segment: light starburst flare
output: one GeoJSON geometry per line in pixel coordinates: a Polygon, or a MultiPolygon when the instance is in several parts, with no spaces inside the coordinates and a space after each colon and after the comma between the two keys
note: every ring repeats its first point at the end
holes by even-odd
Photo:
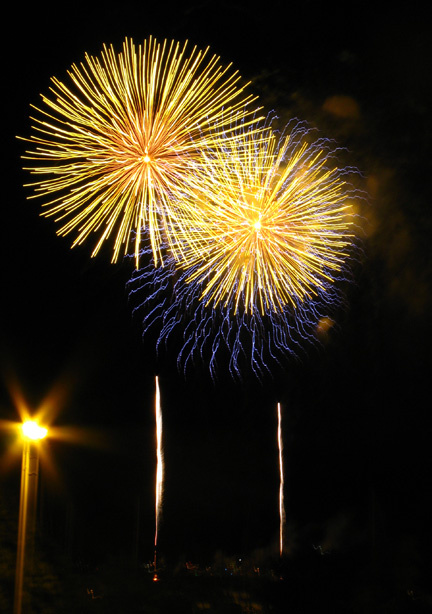
{"type": "Polygon", "coordinates": [[[43,106],[35,108],[33,134],[27,139],[33,147],[23,157],[31,163],[27,167],[36,178],[30,185],[35,190],[30,198],[43,197],[43,215],[52,216],[60,223],[58,234],[76,233],[73,245],[80,244],[94,232],[98,237],[92,256],[97,253],[106,239],[115,235],[112,262],[117,261],[122,252],[127,254],[132,234],[136,235],[135,256],[137,267],[141,234],[147,226],[155,265],[162,261],[161,239],[171,245],[171,238],[165,231],[175,226],[185,239],[189,232],[182,220],[182,208],[174,212],[171,204],[181,188],[186,189],[189,177],[189,163],[221,138],[224,120],[232,112],[244,119],[251,113],[248,106],[255,98],[244,94],[238,73],[231,71],[231,65],[224,68],[216,55],[209,57],[209,50],[188,49],[173,41],[160,43],[151,37],[138,47],[129,39],[124,40],[122,52],[116,53],[113,46],[104,46],[99,58],[85,54],[85,61],[70,68],[68,84],[52,77],[51,94],[42,96],[43,106]],[[220,130],[211,129],[217,123],[220,130]]]}

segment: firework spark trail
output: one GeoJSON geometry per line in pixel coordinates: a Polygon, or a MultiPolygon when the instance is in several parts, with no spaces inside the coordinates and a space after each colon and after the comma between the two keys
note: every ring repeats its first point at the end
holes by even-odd
{"type": "Polygon", "coordinates": [[[280,556],[282,556],[283,550],[283,543],[285,520],[284,495],[284,481],[283,458],[282,422],[281,409],[280,403],[277,404],[278,422],[278,427],[277,434],[279,457],[279,471],[280,477],[279,500],[280,533],[279,547],[280,551],[280,556]]]}
{"type": "MultiPolygon", "coordinates": [[[[309,345],[318,343],[317,330],[320,321],[332,318],[344,304],[342,285],[351,280],[348,264],[356,249],[354,207],[365,196],[349,182],[358,173],[357,169],[336,167],[338,150],[324,139],[312,140],[305,123],[292,122],[277,146],[276,138],[264,130],[259,133],[240,126],[237,130],[244,138],[225,146],[225,154],[234,151],[238,157],[225,155],[215,147],[207,157],[210,171],[205,186],[201,167],[197,172],[195,189],[198,203],[190,233],[199,249],[199,259],[186,247],[186,261],[180,262],[172,255],[166,258],[164,268],[155,269],[150,265],[135,272],[128,285],[130,298],[135,312],[143,315],[143,335],[157,330],[159,350],[172,339],[178,343],[179,331],[182,337],[178,351],[178,365],[185,370],[196,358],[208,364],[211,375],[215,379],[219,361],[228,360],[232,377],[242,379],[242,371],[250,368],[260,380],[287,356],[299,356],[309,345]],[[263,199],[249,198],[262,188],[263,199]],[[275,219],[266,221],[270,208],[275,219]],[[256,228],[257,218],[261,214],[261,227],[256,228]],[[203,188],[198,185],[198,177],[203,177],[203,188]]],[[[150,254],[142,255],[143,262],[150,254]]]]}
{"type": "Polygon", "coordinates": [[[156,442],[157,446],[156,451],[157,464],[156,475],[156,485],[155,508],[155,539],[154,543],[155,549],[154,566],[156,571],[156,554],[158,538],[158,533],[161,510],[163,485],[163,466],[162,443],[162,415],[160,397],[159,379],[156,375],[155,382],[156,387],[155,404],[156,432],[156,442]]]}
{"type": "MultiPolygon", "coordinates": [[[[183,225],[181,208],[173,211],[171,204],[179,189],[187,190],[190,159],[199,159],[202,151],[214,146],[220,138],[226,139],[229,128],[224,119],[232,114],[244,119],[251,113],[246,106],[255,99],[244,95],[238,73],[221,67],[217,56],[208,57],[208,48],[202,52],[195,47],[187,54],[187,43],[182,47],[173,41],[160,44],[152,37],[136,47],[131,39],[124,40],[122,53],[117,54],[112,47],[105,46],[99,58],[85,54],[85,61],[70,68],[70,85],[52,77],[51,97],[42,96],[43,107],[33,107],[37,112],[32,136],[26,140],[34,147],[22,157],[32,162],[28,168],[37,178],[30,184],[36,193],[29,198],[44,197],[44,214],[62,222],[57,234],[77,233],[73,245],[81,244],[93,232],[99,237],[92,255],[97,253],[106,239],[115,234],[112,262],[117,261],[122,250],[127,254],[132,234],[136,233],[135,261],[138,267],[141,231],[147,226],[155,264],[162,260],[161,240],[170,241],[166,233],[169,224],[172,231],[174,219],[184,241],[189,230],[183,225]],[[210,129],[217,122],[219,130],[210,129]]],[[[179,248],[180,240],[174,243],[179,248]]]]}

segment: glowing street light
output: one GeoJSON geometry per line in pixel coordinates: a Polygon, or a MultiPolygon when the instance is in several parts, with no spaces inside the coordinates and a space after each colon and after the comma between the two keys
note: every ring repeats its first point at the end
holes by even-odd
{"type": "Polygon", "coordinates": [[[21,614],[25,565],[26,543],[29,551],[28,559],[31,563],[33,556],[34,538],[36,515],[37,493],[39,466],[39,441],[47,436],[47,429],[38,425],[36,421],[28,420],[22,424],[21,431],[23,443],[20,501],[18,532],[14,606],[14,614],[21,614]]]}
{"type": "Polygon", "coordinates": [[[32,440],[38,440],[44,438],[47,434],[47,428],[39,426],[35,421],[29,420],[22,424],[22,429],[23,437],[32,440]]]}

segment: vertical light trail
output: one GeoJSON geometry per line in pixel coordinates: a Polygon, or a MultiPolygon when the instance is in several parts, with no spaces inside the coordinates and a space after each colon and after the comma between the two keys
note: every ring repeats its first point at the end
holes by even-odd
{"type": "MultiPolygon", "coordinates": [[[[162,438],[162,416],[160,398],[159,378],[156,376],[155,381],[156,389],[155,406],[156,428],[156,442],[157,446],[156,451],[157,462],[156,477],[156,488],[155,511],[156,520],[155,533],[155,540],[154,567],[156,573],[156,554],[158,535],[158,529],[161,507],[162,496],[163,476],[162,438]]],[[[154,579],[157,579],[156,574],[154,579]]]]}
{"type": "Polygon", "coordinates": [[[281,406],[279,402],[277,406],[278,416],[278,429],[277,433],[279,456],[279,469],[280,477],[279,500],[280,531],[280,538],[279,542],[280,556],[282,556],[283,550],[283,536],[285,520],[284,498],[283,495],[284,484],[283,461],[282,455],[283,449],[282,435],[281,422],[281,406]]]}

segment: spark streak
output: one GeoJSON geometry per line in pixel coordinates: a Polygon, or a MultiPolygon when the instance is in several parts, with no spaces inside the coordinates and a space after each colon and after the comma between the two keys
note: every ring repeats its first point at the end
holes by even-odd
{"type": "Polygon", "coordinates": [[[154,544],[155,548],[154,557],[154,567],[156,573],[156,559],[158,535],[159,523],[160,519],[162,498],[163,484],[163,466],[162,443],[162,415],[160,397],[159,379],[156,375],[155,382],[156,391],[155,402],[156,434],[156,456],[157,460],[156,479],[155,515],[156,519],[155,526],[155,539],[154,544]]]}
{"type": "Polygon", "coordinates": [[[280,556],[282,556],[283,550],[283,540],[285,521],[284,494],[284,482],[283,459],[283,451],[282,430],[281,426],[282,422],[281,411],[281,406],[279,402],[277,406],[278,420],[278,428],[277,435],[279,455],[279,469],[280,477],[279,500],[280,533],[279,546],[280,552],[280,556]]]}

